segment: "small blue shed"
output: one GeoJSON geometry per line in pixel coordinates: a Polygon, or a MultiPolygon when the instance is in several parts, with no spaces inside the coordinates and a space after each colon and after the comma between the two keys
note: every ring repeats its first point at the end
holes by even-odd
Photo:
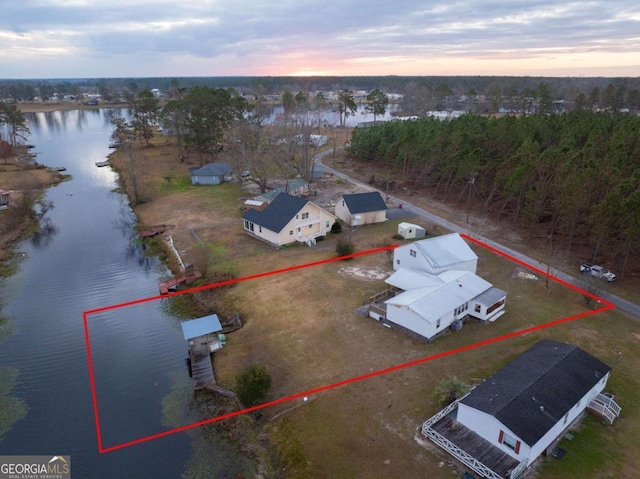
{"type": "Polygon", "coordinates": [[[227,163],[212,163],[203,166],[189,169],[189,175],[192,185],[218,185],[225,181],[233,181],[233,172],[231,166],[227,163]]]}
{"type": "Polygon", "coordinates": [[[221,323],[216,313],[208,316],[182,322],[181,324],[184,338],[188,341],[198,337],[204,336],[222,331],[221,323]]]}

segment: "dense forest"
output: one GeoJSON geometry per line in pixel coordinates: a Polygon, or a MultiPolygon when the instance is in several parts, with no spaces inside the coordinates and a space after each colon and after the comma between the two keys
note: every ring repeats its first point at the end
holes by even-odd
{"type": "Polygon", "coordinates": [[[349,150],[353,157],[387,169],[398,184],[429,191],[435,198],[468,206],[474,214],[511,222],[527,231],[531,237],[547,238],[567,253],[578,244],[590,246],[593,260],[605,260],[618,268],[619,274],[623,274],[629,260],[639,258],[640,244],[640,117],[587,112],[574,112],[561,115],[508,116],[497,118],[469,114],[445,122],[435,119],[389,122],[375,127],[355,129],[349,150]]]}

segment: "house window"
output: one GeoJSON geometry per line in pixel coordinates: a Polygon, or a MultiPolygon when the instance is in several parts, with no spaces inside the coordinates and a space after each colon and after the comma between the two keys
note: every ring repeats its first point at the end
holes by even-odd
{"type": "Polygon", "coordinates": [[[400,265],[398,264],[400,264],[400,259],[396,259],[396,264],[400,265]]]}
{"type": "Polygon", "coordinates": [[[474,309],[476,313],[480,313],[481,311],[481,306],[480,304],[476,304],[474,309]]]}
{"type": "Polygon", "coordinates": [[[415,257],[417,257],[417,254],[415,250],[411,249],[410,250],[410,256],[415,257]]]}
{"type": "Polygon", "coordinates": [[[259,232],[262,233],[262,228],[263,227],[259,226],[259,232]]]}
{"type": "Polygon", "coordinates": [[[303,213],[302,212],[302,217],[303,221],[304,219],[308,219],[309,217],[309,213],[307,212],[303,213]]]}
{"type": "Polygon", "coordinates": [[[245,229],[249,230],[253,232],[254,230],[254,224],[250,222],[245,220],[245,229]]]}
{"type": "Polygon", "coordinates": [[[314,226],[311,224],[307,227],[311,228],[314,226]]]}
{"type": "Polygon", "coordinates": [[[326,222],[326,226],[324,227],[329,228],[330,226],[330,222],[328,219],[326,222]]]}
{"type": "Polygon", "coordinates": [[[439,328],[441,324],[441,319],[439,318],[436,323],[436,328],[439,328]]]}
{"type": "Polygon", "coordinates": [[[293,230],[290,230],[289,234],[292,235],[293,235],[293,230]]]}
{"type": "Polygon", "coordinates": [[[518,455],[521,443],[511,436],[507,434],[501,430],[499,436],[499,443],[502,444],[511,449],[518,455]]]}
{"type": "Polygon", "coordinates": [[[504,305],[505,301],[505,299],[502,299],[487,309],[487,314],[489,314],[503,305],[504,305]]]}
{"type": "Polygon", "coordinates": [[[563,425],[566,425],[568,421],[568,418],[569,414],[567,414],[569,413],[565,414],[563,421],[563,425]]]}

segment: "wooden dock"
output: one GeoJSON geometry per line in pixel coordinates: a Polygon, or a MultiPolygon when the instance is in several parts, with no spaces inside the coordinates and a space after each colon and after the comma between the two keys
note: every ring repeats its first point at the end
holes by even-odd
{"type": "Polygon", "coordinates": [[[199,272],[196,271],[191,273],[183,273],[172,278],[159,284],[159,291],[160,295],[165,295],[172,291],[176,290],[178,285],[200,278],[203,275],[199,272]]]}
{"type": "Polygon", "coordinates": [[[143,238],[152,237],[163,233],[174,227],[171,225],[155,225],[157,226],[152,226],[147,229],[139,231],[139,235],[143,238]]]}
{"type": "Polygon", "coordinates": [[[200,354],[195,354],[190,350],[191,366],[191,375],[194,387],[194,390],[200,390],[206,388],[210,389],[214,387],[216,383],[213,371],[212,359],[210,353],[200,354]]]}
{"type": "Polygon", "coordinates": [[[109,162],[107,161],[104,161],[100,162],[95,162],[95,165],[98,167],[104,167],[109,166],[109,162]]]}

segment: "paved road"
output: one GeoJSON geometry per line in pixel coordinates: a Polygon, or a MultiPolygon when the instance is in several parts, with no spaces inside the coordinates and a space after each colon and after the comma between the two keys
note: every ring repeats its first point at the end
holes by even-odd
{"type": "MultiPolygon", "coordinates": [[[[404,217],[417,216],[425,219],[432,223],[452,232],[464,233],[492,247],[542,271],[547,272],[547,265],[530,257],[487,238],[472,232],[468,227],[458,225],[414,205],[403,199],[388,196],[390,201],[402,205],[402,213],[398,212],[396,218],[404,217]]],[[[640,320],[640,305],[629,301],[607,292],[601,291],[597,294],[602,298],[613,304],[622,311],[640,320]]],[[[333,151],[329,149],[316,155],[314,159],[316,163],[335,176],[341,178],[369,191],[378,191],[384,195],[384,193],[371,186],[360,182],[322,163],[322,159],[333,151]]],[[[548,273],[570,284],[586,290],[589,286],[584,282],[570,275],[551,267],[548,273]]]]}

